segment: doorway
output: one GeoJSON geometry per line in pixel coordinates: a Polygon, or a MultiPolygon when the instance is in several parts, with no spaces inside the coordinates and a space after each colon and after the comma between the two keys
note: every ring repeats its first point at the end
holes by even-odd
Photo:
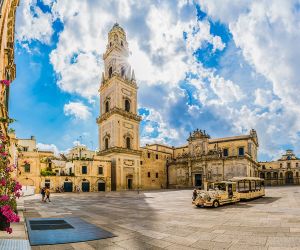
{"type": "Polygon", "coordinates": [[[105,183],[103,182],[98,182],[98,191],[105,191],[105,183]]]}
{"type": "Polygon", "coordinates": [[[90,183],[88,182],[82,182],[82,192],[89,192],[90,190],[90,183]]]}
{"type": "Polygon", "coordinates": [[[293,184],[293,172],[289,171],[287,172],[286,173],[286,184],[293,184]]]}
{"type": "Polygon", "coordinates": [[[132,188],[132,180],[133,179],[129,178],[127,180],[127,189],[131,190],[132,188]]]}
{"type": "Polygon", "coordinates": [[[202,174],[195,174],[194,185],[197,187],[201,187],[202,185],[202,174]]]}
{"type": "Polygon", "coordinates": [[[64,192],[72,192],[73,190],[73,183],[71,182],[64,182],[64,192]]]}

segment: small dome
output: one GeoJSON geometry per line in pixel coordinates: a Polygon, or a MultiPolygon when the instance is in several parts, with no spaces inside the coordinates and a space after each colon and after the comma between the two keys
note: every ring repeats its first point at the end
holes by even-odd
{"type": "Polygon", "coordinates": [[[113,26],[111,30],[110,31],[110,32],[116,29],[120,30],[125,33],[123,28],[116,22],[113,26]]]}

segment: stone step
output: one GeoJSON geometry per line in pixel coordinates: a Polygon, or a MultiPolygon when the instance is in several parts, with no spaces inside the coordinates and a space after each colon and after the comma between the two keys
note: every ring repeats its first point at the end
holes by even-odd
{"type": "Polygon", "coordinates": [[[0,249],[18,250],[31,250],[30,243],[29,245],[29,240],[25,240],[11,239],[1,239],[0,242],[0,249]]]}

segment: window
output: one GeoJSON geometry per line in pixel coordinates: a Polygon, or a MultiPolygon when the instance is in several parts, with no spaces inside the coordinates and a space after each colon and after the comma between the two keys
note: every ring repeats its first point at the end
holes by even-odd
{"type": "Polygon", "coordinates": [[[150,158],[150,153],[148,153],[148,158],[150,158]]]}
{"type": "Polygon", "coordinates": [[[121,69],[121,77],[124,77],[125,75],[125,68],[123,66],[121,69]]]}
{"type": "Polygon", "coordinates": [[[113,77],[112,76],[112,67],[110,67],[109,70],[109,78],[113,77]]]}
{"type": "Polygon", "coordinates": [[[126,148],[129,149],[131,148],[131,142],[129,137],[127,137],[126,140],[126,148]]]}
{"type": "Polygon", "coordinates": [[[296,167],[298,168],[298,163],[296,163],[296,167]]]}
{"type": "Polygon", "coordinates": [[[244,147],[239,147],[238,150],[238,154],[239,156],[243,156],[244,154],[244,147]]]}
{"type": "Polygon", "coordinates": [[[156,155],[156,159],[160,158],[159,157],[157,153],[156,155]]]}
{"type": "Polygon", "coordinates": [[[282,163],[280,163],[280,168],[282,168],[282,163]]]}
{"type": "Polygon", "coordinates": [[[266,179],[271,179],[271,174],[272,173],[268,172],[266,177],[268,178],[266,179]]]}
{"type": "Polygon", "coordinates": [[[87,174],[87,166],[82,166],[82,174],[87,174]]]}
{"type": "Polygon", "coordinates": [[[106,151],[109,147],[109,139],[107,138],[105,138],[105,149],[106,151]]]}
{"type": "Polygon", "coordinates": [[[296,173],[296,177],[298,178],[299,177],[299,173],[297,171],[296,173]]]}
{"type": "Polygon", "coordinates": [[[105,113],[109,112],[109,101],[106,101],[105,104],[105,113]]]}
{"type": "Polygon", "coordinates": [[[26,172],[30,172],[30,165],[28,162],[26,165],[25,163],[24,170],[26,172]]]}
{"type": "Polygon", "coordinates": [[[23,151],[26,152],[28,151],[28,147],[23,147],[23,151]]]}
{"type": "Polygon", "coordinates": [[[121,41],[121,45],[123,48],[123,41],[121,41]]]}
{"type": "Polygon", "coordinates": [[[282,180],[283,176],[283,173],[280,173],[280,177],[282,180]]]}
{"type": "Polygon", "coordinates": [[[103,175],[103,167],[99,166],[98,169],[98,173],[99,175],[103,175]]]}
{"type": "Polygon", "coordinates": [[[158,173],[156,173],[156,178],[158,178],[158,173]]]}
{"type": "Polygon", "coordinates": [[[287,163],[287,167],[290,168],[291,167],[291,163],[287,163]]]}
{"type": "Polygon", "coordinates": [[[152,177],[151,176],[150,172],[148,172],[148,178],[152,177]]]}
{"type": "Polygon", "coordinates": [[[110,48],[112,46],[112,42],[110,42],[110,48]]]}
{"type": "Polygon", "coordinates": [[[125,111],[130,112],[130,102],[127,98],[125,101],[125,111]]]}
{"type": "Polygon", "coordinates": [[[51,180],[47,179],[45,181],[45,187],[51,188],[50,187],[50,181],[51,180]]]}
{"type": "Polygon", "coordinates": [[[266,169],[265,165],[262,165],[262,169],[266,169]]]}
{"type": "Polygon", "coordinates": [[[278,179],[278,173],[276,172],[273,173],[273,178],[276,179],[278,179]]]}
{"type": "Polygon", "coordinates": [[[140,161],[140,165],[143,165],[143,161],[140,161]]]}
{"type": "Polygon", "coordinates": [[[224,157],[228,156],[228,149],[226,148],[224,149],[223,150],[223,156],[226,156],[224,157]]]}

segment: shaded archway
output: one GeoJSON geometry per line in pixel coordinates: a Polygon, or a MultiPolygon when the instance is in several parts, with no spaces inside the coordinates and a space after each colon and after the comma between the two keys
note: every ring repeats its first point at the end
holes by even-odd
{"type": "Polygon", "coordinates": [[[81,184],[82,188],[82,192],[89,192],[90,190],[90,182],[88,180],[84,179],[82,181],[82,186],[81,184]]]}
{"type": "Polygon", "coordinates": [[[64,192],[72,192],[73,190],[73,183],[70,181],[66,180],[65,182],[64,180],[64,192]]]}
{"type": "Polygon", "coordinates": [[[285,174],[286,180],[286,184],[293,184],[293,172],[291,171],[286,172],[286,176],[285,174]]]}
{"type": "Polygon", "coordinates": [[[104,180],[100,179],[99,179],[97,183],[97,187],[98,189],[97,190],[101,192],[102,191],[106,191],[106,184],[104,180]]]}

